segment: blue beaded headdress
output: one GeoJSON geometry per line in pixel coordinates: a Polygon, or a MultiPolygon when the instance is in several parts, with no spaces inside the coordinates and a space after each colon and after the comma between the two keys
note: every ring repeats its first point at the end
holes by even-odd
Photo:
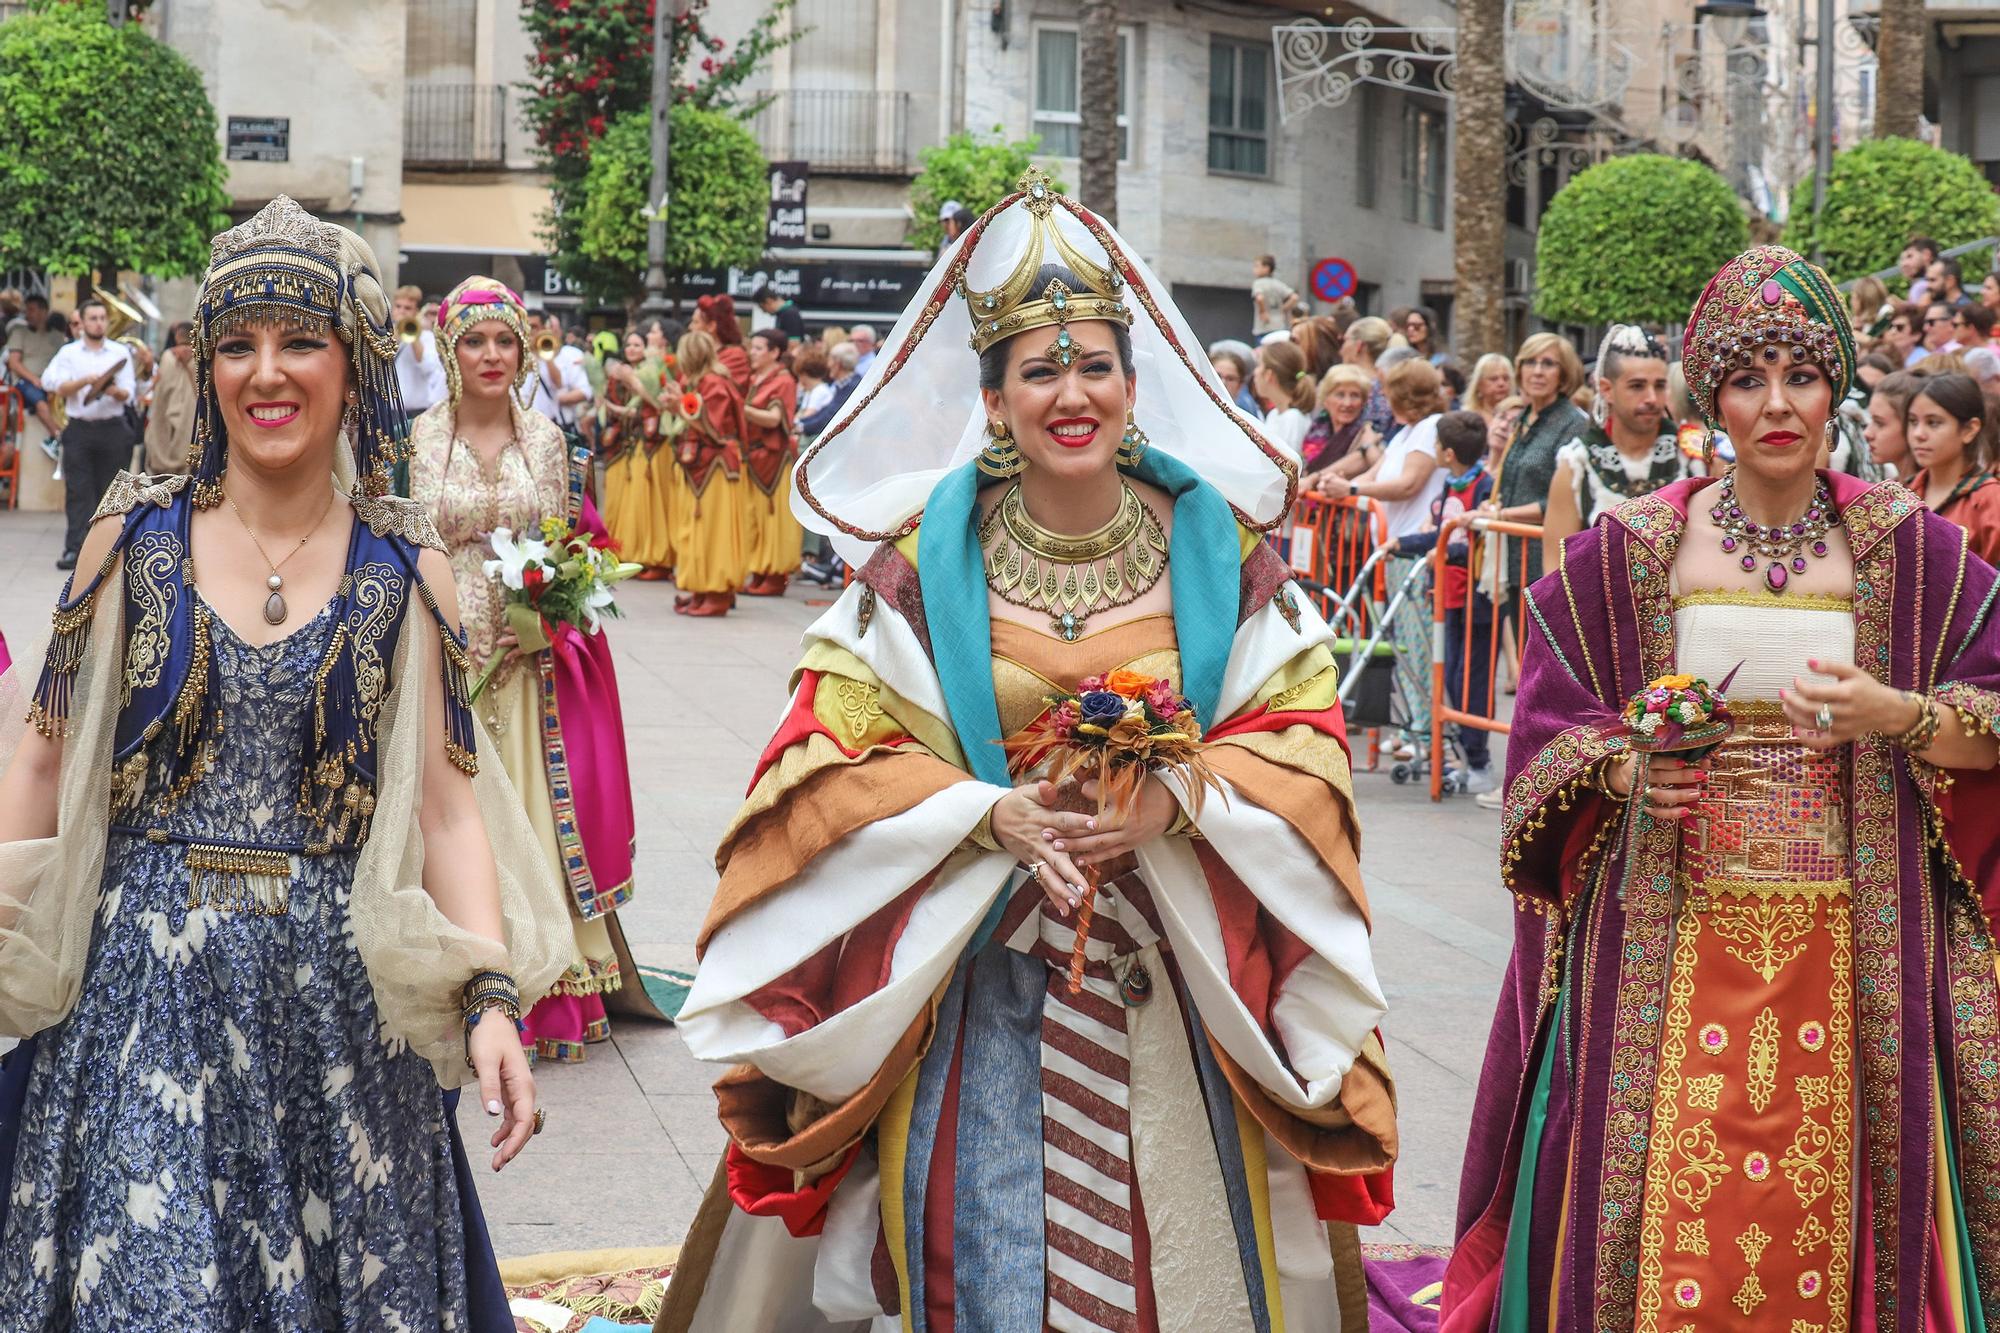
{"type": "Polygon", "coordinates": [[[357,403],[345,422],[354,453],[357,495],[378,496],[389,493],[393,465],[406,460],[408,428],[393,365],[398,348],[372,248],[357,234],[313,216],[282,194],[248,221],[217,236],[212,243],[211,262],[197,299],[193,344],[198,394],[190,465],[195,505],[206,508],[221,502],[221,480],[227,466],[227,435],[213,381],[214,350],[222,338],[247,326],[276,321],[340,339],[351,348],[357,403]]]}

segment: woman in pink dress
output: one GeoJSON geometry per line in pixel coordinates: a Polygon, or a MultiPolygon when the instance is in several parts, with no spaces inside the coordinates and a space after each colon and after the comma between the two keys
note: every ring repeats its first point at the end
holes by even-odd
{"type": "Polygon", "coordinates": [[[507,590],[483,571],[496,529],[538,539],[546,519],[580,527],[603,540],[606,532],[584,488],[588,453],[569,450],[559,429],[543,414],[521,406],[515,394],[525,377],[526,313],[517,295],[493,279],[474,277],[454,288],[440,308],[438,338],[449,395],[412,423],[411,496],[429,510],[447,544],[467,629],[469,657],[482,669],[501,654],[505,659],[475,704],[565,894],[575,933],[575,953],[568,971],[524,1020],[539,1058],[573,1063],[609,1034],[605,997],[622,989],[645,1003],[615,912],[632,897],[634,823],[617,685],[607,638],[561,624],[546,649],[524,650],[506,623],[507,590]]]}

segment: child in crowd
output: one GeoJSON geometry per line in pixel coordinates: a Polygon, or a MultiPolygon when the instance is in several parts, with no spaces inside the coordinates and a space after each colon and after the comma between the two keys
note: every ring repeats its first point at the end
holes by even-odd
{"type": "MultiPolygon", "coordinates": [[[[1445,688],[1452,708],[1486,718],[1492,715],[1493,606],[1487,595],[1473,588],[1468,573],[1468,529],[1454,529],[1448,542],[1443,579],[1432,591],[1445,613],[1445,688]]],[[[1437,426],[1438,465],[1446,474],[1445,490],[1432,502],[1430,525],[1401,541],[1410,554],[1433,549],[1445,524],[1476,510],[1491,495],[1495,481],[1485,463],[1488,447],[1488,423],[1476,411],[1458,410],[1440,416],[1437,426]]],[[[1475,794],[1490,793],[1498,787],[1490,763],[1488,732],[1474,727],[1459,727],[1458,737],[1465,764],[1463,790],[1475,794]]]]}

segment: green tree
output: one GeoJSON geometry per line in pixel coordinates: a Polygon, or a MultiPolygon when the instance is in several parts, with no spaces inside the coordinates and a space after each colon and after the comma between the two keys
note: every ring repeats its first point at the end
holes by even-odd
{"type": "Polygon", "coordinates": [[[133,25],[111,27],[103,0],[59,0],[0,25],[0,184],[0,269],[21,266],[74,275],[125,268],[168,278],[198,272],[206,265],[210,238],[228,223],[216,117],[196,70],[176,52],[133,25]]]}
{"type": "MultiPolygon", "coordinates": [[[[725,113],[682,103],[671,108],[667,270],[671,276],[695,269],[753,265],[764,252],[769,165],[742,122],[725,113]]],[[[651,176],[650,113],[641,110],[621,117],[595,145],[583,186],[584,204],[578,218],[580,252],[592,264],[613,277],[616,291],[634,293],[642,284],[648,262],[646,205],[651,176]]]]}
{"type": "MultiPolygon", "coordinates": [[[[911,184],[910,199],[915,218],[910,229],[910,243],[918,248],[935,249],[943,237],[938,213],[944,202],[956,200],[978,215],[1011,193],[1041,147],[1039,135],[1015,142],[1005,141],[997,124],[989,141],[965,130],[951,135],[944,143],[924,149],[920,154],[921,170],[911,184]]],[[[1055,189],[1066,189],[1060,180],[1051,179],[1055,189]]]]}
{"type": "Polygon", "coordinates": [[[1551,201],[1541,221],[1537,241],[1536,313],[1561,323],[1598,324],[1616,321],[1671,326],[1683,321],[1712,274],[1748,244],[1748,225],[1741,205],[1722,177],[1703,163],[1643,153],[1610,159],[1575,176],[1551,201]]]}
{"type": "MultiPolygon", "coordinates": [[[[582,245],[582,218],[588,207],[585,183],[595,145],[625,116],[650,109],[654,5],[668,0],[521,0],[522,23],[534,46],[529,81],[524,85],[523,114],[550,173],[552,208],[545,218],[545,236],[557,271],[596,298],[623,300],[632,292],[630,269],[593,260],[582,245]]],[[[743,88],[772,52],[804,35],[802,29],[781,30],[794,0],[773,0],[732,48],[708,32],[704,18],[711,0],[682,0],[671,34],[674,103],[748,118],[764,103],[743,88]]],[[[642,198],[650,181],[640,179],[642,198]]]]}
{"type": "Polygon", "coordinates": [[[1794,190],[1783,243],[1807,255],[1824,254],[1824,266],[1834,281],[1845,281],[1893,266],[1911,234],[1926,234],[1948,247],[1994,235],[2000,224],[2000,201],[1977,167],[1966,158],[1911,139],[1893,138],[1866,141],[1835,155],[1817,228],[1812,217],[1813,177],[1809,174],[1794,190]]]}

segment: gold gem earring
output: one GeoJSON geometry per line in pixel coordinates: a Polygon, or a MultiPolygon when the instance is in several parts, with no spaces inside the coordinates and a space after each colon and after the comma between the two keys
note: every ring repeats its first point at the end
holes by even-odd
{"type": "Polygon", "coordinates": [[[976,460],[979,470],[987,475],[1000,478],[1012,477],[1023,471],[1026,465],[1017,443],[1004,421],[996,419],[989,422],[988,431],[990,439],[976,460]]]}
{"type": "Polygon", "coordinates": [[[1127,420],[1115,460],[1118,466],[1129,468],[1136,467],[1143,457],[1149,445],[1148,438],[1136,422],[1132,413],[1128,408],[1127,420]]]}

